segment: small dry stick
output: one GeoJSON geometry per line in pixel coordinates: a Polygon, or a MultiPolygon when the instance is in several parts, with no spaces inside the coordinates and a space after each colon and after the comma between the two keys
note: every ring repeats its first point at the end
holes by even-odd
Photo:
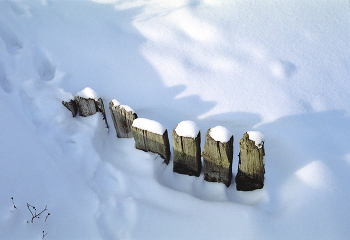
{"type": "Polygon", "coordinates": [[[13,197],[11,197],[12,203],[13,203],[13,207],[17,209],[17,208],[14,203],[13,197]]]}
{"type": "Polygon", "coordinates": [[[36,212],[36,208],[33,206],[27,203],[27,207],[32,215],[32,217],[31,222],[33,223],[34,218],[40,218],[40,216],[44,211],[48,210],[47,208],[47,204],[45,208],[45,209],[40,212],[37,214],[36,212]],[[34,211],[34,214],[33,211],[31,209],[31,207],[34,211]]]}
{"type": "Polygon", "coordinates": [[[42,239],[44,239],[44,237],[48,234],[43,231],[43,235],[42,239]]]}
{"type": "Polygon", "coordinates": [[[45,223],[47,219],[50,214],[51,213],[48,213],[45,219],[45,223]]]}

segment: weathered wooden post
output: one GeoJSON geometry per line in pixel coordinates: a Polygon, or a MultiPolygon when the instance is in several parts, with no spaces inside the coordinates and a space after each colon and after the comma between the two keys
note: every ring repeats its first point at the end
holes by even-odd
{"type": "Polygon", "coordinates": [[[97,111],[101,113],[103,118],[105,121],[107,128],[109,128],[106,115],[104,105],[102,98],[98,98],[95,102],[97,111]]]}
{"type": "Polygon", "coordinates": [[[242,191],[250,191],[263,188],[264,184],[264,178],[265,170],[264,165],[263,158],[265,154],[264,147],[264,140],[263,136],[260,132],[254,131],[249,131],[244,133],[243,137],[240,141],[239,145],[240,145],[238,172],[236,178],[236,186],[237,190],[242,191]]]}
{"type": "Polygon", "coordinates": [[[99,97],[95,91],[88,87],[83,90],[79,92],[78,92],[74,98],[77,105],[78,111],[80,116],[87,117],[92,115],[96,113],[97,112],[95,100],[97,100],[99,97]]]}
{"type": "Polygon", "coordinates": [[[118,138],[131,138],[133,137],[131,128],[133,121],[137,118],[137,114],[128,106],[124,105],[121,105],[116,99],[112,99],[109,103],[109,107],[111,115],[117,134],[118,138]]]}
{"type": "Polygon", "coordinates": [[[170,146],[168,136],[168,131],[159,123],[155,121],[143,118],[138,118],[134,120],[131,128],[135,143],[136,148],[147,152],[149,151],[154,153],[158,153],[165,161],[167,165],[170,160],[170,146]]]}
{"type": "Polygon", "coordinates": [[[85,117],[90,116],[96,113],[97,112],[101,112],[106,124],[106,125],[108,129],[108,125],[104,107],[103,101],[94,90],[88,87],[86,87],[86,88],[79,92],[77,94],[74,98],[76,103],[79,114],[81,116],[85,117]]]}
{"type": "Polygon", "coordinates": [[[173,158],[173,171],[182,174],[193,175],[198,177],[201,172],[201,151],[200,147],[201,137],[200,132],[198,127],[195,122],[189,121],[181,121],[172,132],[173,150],[174,157],[173,158]]]}
{"type": "Polygon", "coordinates": [[[68,98],[62,101],[62,104],[70,111],[71,111],[73,117],[75,117],[76,116],[78,111],[76,103],[74,99],[74,96],[70,94],[71,96],[68,98]]]}
{"type": "Polygon", "coordinates": [[[202,154],[204,162],[204,180],[211,182],[219,182],[224,183],[227,187],[230,186],[232,178],[232,172],[233,150],[233,135],[225,128],[221,126],[214,127],[216,128],[211,128],[206,132],[204,150],[202,154]]]}

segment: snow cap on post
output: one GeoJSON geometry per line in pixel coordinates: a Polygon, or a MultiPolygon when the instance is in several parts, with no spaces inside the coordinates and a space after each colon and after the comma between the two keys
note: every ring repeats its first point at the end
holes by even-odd
{"type": "Polygon", "coordinates": [[[226,128],[222,126],[217,126],[213,128],[211,128],[209,133],[212,138],[216,141],[222,142],[223,143],[227,142],[231,139],[232,135],[232,133],[226,128]]]}
{"type": "Polygon", "coordinates": [[[85,88],[81,91],[76,94],[76,96],[87,99],[92,99],[97,100],[101,97],[97,94],[98,93],[89,87],[87,87],[85,88]]]}
{"type": "Polygon", "coordinates": [[[264,140],[265,142],[264,136],[261,132],[257,131],[247,131],[248,136],[249,134],[249,139],[255,142],[255,145],[259,148],[261,148],[263,146],[264,140]]]}
{"type": "Polygon", "coordinates": [[[144,118],[139,118],[135,119],[132,126],[140,129],[148,131],[153,133],[162,135],[165,131],[166,130],[159,122],[152,120],[144,118]]]}
{"type": "Polygon", "coordinates": [[[175,129],[176,133],[178,136],[187,137],[196,138],[200,130],[199,129],[196,123],[192,121],[186,120],[187,121],[183,121],[178,124],[175,129]]]}

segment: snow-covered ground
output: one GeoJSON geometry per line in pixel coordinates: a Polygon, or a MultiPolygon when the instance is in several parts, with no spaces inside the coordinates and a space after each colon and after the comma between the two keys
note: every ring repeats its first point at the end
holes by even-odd
{"type": "Polygon", "coordinates": [[[0,180],[0,239],[55,239],[350,239],[350,194],[350,9],[348,0],[325,1],[187,0],[168,1],[152,0],[97,0],[93,1],[3,0],[0,4],[0,106],[1,111],[0,180]],[[109,131],[98,114],[90,117],[74,117],[60,102],[71,97],[87,87],[93,89],[104,101],[107,112],[109,101],[115,98],[120,102],[129,106],[141,117],[157,121],[170,132],[183,120],[194,121],[202,133],[202,148],[206,130],[221,125],[235,136],[233,174],[237,172],[239,147],[238,143],[246,131],[261,131],[265,140],[265,185],[263,189],[250,192],[237,192],[234,183],[228,188],[222,184],[205,182],[202,175],[198,178],[172,173],[172,160],[168,166],[158,155],[135,150],[133,139],[118,139],[108,112],[109,131]],[[36,207],[37,212],[48,209],[32,222],[27,203],[36,207]]]}

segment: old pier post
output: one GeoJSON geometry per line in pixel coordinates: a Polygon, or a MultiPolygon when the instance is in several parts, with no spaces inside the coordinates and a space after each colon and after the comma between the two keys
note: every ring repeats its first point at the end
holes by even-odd
{"type": "Polygon", "coordinates": [[[118,138],[131,138],[133,137],[131,127],[133,123],[133,121],[137,118],[137,114],[128,106],[124,105],[122,105],[115,99],[114,99],[109,102],[109,107],[111,115],[118,138]]]}
{"type": "Polygon", "coordinates": [[[242,191],[250,191],[263,188],[264,184],[264,178],[265,170],[264,165],[263,158],[265,154],[264,147],[264,140],[263,136],[260,132],[254,131],[245,132],[239,144],[240,146],[238,172],[236,178],[236,186],[237,190],[242,191]]]}
{"type": "Polygon", "coordinates": [[[66,99],[62,101],[62,104],[70,111],[71,111],[73,117],[75,117],[77,115],[78,111],[77,105],[74,99],[74,96],[72,94],[68,94],[71,95],[66,99]]]}
{"type": "Polygon", "coordinates": [[[170,160],[170,146],[168,136],[168,131],[159,123],[155,121],[143,118],[138,118],[134,120],[131,128],[135,143],[136,148],[147,152],[149,151],[154,153],[158,153],[165,161],[167,165],[170,160]]]}
{"type": "Polygon", "coordinates": [[[191,121],[181,121],[172,132],[173,150],[174,157],[173,158],[173,171],[182,174],[193,175],[198,177],[201,172],[201,151],[200,147],[201,137],[199,129],[195,123],[191,121]]]}
{"type": "Polygon", "coordinates": [[[107,128],[109,128],[106,115],[104,105],[102,98],[98,98],[95,102],[97,111],[101,113],[103,118],[105,121],[107,128]]]}
{"type": "Polygon", "coordinates": [[[86,88],[79,92],[77,94],[74,98],[76,103],[79,114],[81,116],[85,117],[90,116],[96,113],[97,112],[101,112],[102,115],[108,129],[108,125],[104,107],[103,101],[94,90],[88,87],[86,87],[86,88]]]}
{"type": "Polygon", "coordinates": [[[232,172],[233,150],[233,135],[225,128],[221,126],[214,127],[216,128],[211,128],[206,132],[204,150],[202,155],[204,162],[204,180],[211,182],[219,182],[224,183],[227,187],[230,186],[232,178],[232,172]]]}

